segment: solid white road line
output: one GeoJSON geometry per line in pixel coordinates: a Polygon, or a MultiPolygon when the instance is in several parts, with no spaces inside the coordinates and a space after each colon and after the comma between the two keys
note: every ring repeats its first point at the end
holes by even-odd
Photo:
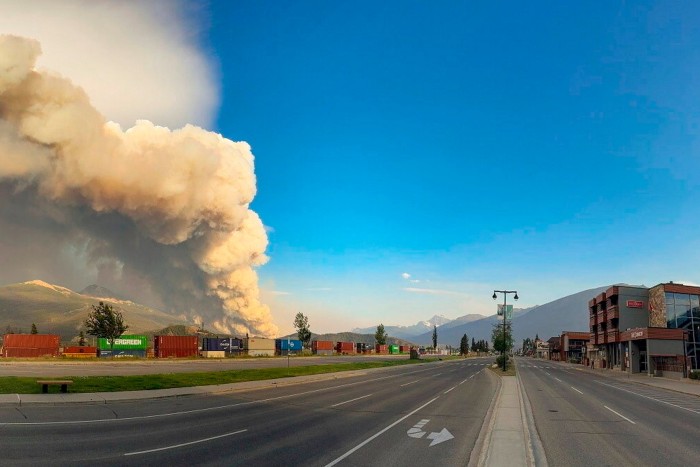
{"type": "Polygon", "coordinates": [[[614,413],[620,417],[624,419],[632,424],[636,424],[635,422],[624,416],[612,409],[607,406],[604,405],[605,408],[614,413]]]}
{"type": "Polygon", "coordinates": [[[572,386],[571,387],[572,389],[580,393],[581,394],[583,394],[583,392],[572,386]]]}
{"type": "Polygon", "coordinates": [[[421,410],[439,398],[439,397],[434,398],[429,401],[406,415],[380,431],[348,451],[330,463],[324,467],[331,467],[335,465],[376,438],[414,414],[421,410]]]}
{"type": "Polygon", "coordinates": [[[454,389],[455,389],[456,386],[453,386],[453,387],[444,392],[443,394],[447,394],[448,393],[454,389]]]}
{"type": "Polygon", "coordinates": [[[177,448],[210,441],[242,433],[247,431],[247,429],[245,429],[234,432],[220,435],[190,442],[148,450],[140,451],[125,453],[124,456],[129,456],[138,455],[156,452],[173,449],[177,448]]]}
{"type": "Polygon", "coordinates": [[[373,394],[368,394],[363,396],[349,400],[332,405],[329,407],[335,407],[351,402],[366,398],[367,397],[369,397],[373,394]]]}

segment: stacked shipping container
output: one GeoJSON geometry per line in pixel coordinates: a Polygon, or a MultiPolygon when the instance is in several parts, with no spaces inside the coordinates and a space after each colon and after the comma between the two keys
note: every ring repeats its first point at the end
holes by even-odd
{"type": "Polygon", "coordinates": [[[244,341],[244,348],[248,355],[253,356],[275,356],[275,339],[257,338],[246,338],[244,341]]]}
{"type": "Polygon", "coordinates": [[[386,345],[381,345],[377,344],[375,347],[375,350],[377,354],[387,354],[388,352],[388,346],[386,345]]]}
{"type": "Polygon", "coordinates": [[[81,346],[71,346],[63,349],[63,356],[67,357],[78,358],[88,358],[97,356],[97,347],[81,346]]]}
{"type": "Polygon", "coordinates": [[[198,336],[181,336],[163,335],[161,336],[154,336],[154,354],[156,358],[181,358],[194,357],[198,356],[198,336]]]}
{"type": "Polygon", "coordinates": [[[275,349],[277,355],[284,355],[297,354],[302,351],[302,343],[300,340],[288,339],[275,339],[275,349]]]}
{"type": "Polygon", "coordinates": [[[6,357],[35,357],[50,356],[57,357],[59,354],[60,340],[60,336],[56,335],[42,334],[8,334],[4,336],[3,345],[3,355],[6,357]]]}
{"type": "Polygon", "coordinates": [[[205,337],[202,343],[202,350],[210,352],[213,351],[223,351],[228,356],[232,356],[239,355],[243,350],[243,340],[238,338],[232,337],[219,338],[205,337]]]}
{"type": "Polygon", "coordinates": [[[314,340],[312,343],[312,350],[313,354],[318,355],[332,355],[334,348],[332,341],[323,341],[314,340]]]}
{"type": "Polygon", "coordinates": [[[98,338],[98,357],[125,357],[146,358],[146,353],[148,340],[144,335],[123,335],[113,341],[115,346],[111,347],[108,339],[102,338],[98,338]]]}
{"type": "Polygon", "coordinates": [[[355,344],[352,342],[337,342],[336,345],[336,352],[340,354],[354,354],[355,352],[355,344]]]}

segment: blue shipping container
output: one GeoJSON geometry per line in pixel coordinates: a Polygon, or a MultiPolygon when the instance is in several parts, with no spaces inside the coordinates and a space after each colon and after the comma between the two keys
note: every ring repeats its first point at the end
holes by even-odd
{"type": "Polygon", "coordinates": [[[300,340],[286,339],[275,339],[275,345],[276,349],[284,351],[288,350],[291,351],[302,351],[302,344],[300,340]]]}
{"type": "Polygon", "coordinates": [[[146,358],[146,350],[118,350],[116,349],[112,351],[110,350],[99,349],[98,354],[99,357],[129,358],[146,358]]]}
{"type": "Polygon", "coordinates": [[[202,350],[209,351],[224,351],[228,353],[236,353],[240,351],[243,347],[243,340],[236,338],[212,338],[208,337],[203,339],[202,350]]]}

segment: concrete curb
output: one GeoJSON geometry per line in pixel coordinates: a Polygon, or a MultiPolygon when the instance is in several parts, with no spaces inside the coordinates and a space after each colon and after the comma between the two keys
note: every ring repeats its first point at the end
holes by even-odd
{"type": "Polygon", "coordinates": [[[495,376],[487,367],[484,371],[491,378],[496,378],[497,383],[497,387],[483,422],[478,436],[468,462],[468,467],[476,467],[483,466],[487,455],[489,446],[491,429],[494,422],[494,412],[500,396],[502,385],[500,377],[495,376]]]}
{"type": "Polygon", "coordinates": [[[546,455],[535,424],[531,406],[522,380],[517,376],[521,403],[521,409],[524,433],[526,434],[527,447],[529,456],[529,465],[540,467],[548,467],[546,455]]]}

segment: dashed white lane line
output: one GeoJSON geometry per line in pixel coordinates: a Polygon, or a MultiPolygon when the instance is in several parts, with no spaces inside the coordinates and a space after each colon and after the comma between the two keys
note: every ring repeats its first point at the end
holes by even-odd
{"type": "Polygon", "coordinates": [[[125,453],[124,456],[129,456],[138,455],[156,452],[173,449],[177,448],[206,442],[242,433],[247,431],[247,429],[239,430],[238,431],[224,434],[199,440],[158,448],[148,450],[125,453]]]}
{"type": "Polygon", "coordinates": [[[554,379],[555,379],[560,382],[562,382],[562,380],[559,380],[561,379],[555,377],[554,379]]]}
{"type": "Polygon", "coordinates": [[[572,389],[581,394],[583,394],[583,392],[572,386],[571,387],[572,389]]]}
{"type": "Polygon", "coordinates": [[[453,387],[444,392],[443,394],[447,394],[448,393],[457,387],[455,386],[453,386],[453,387]]]}
{"type": "Polygon", "coordinates": [[[413,384],[422,380],[419,380],[421,379],[413,381],[400,385],[400,387],[409,386],[407,385],[413,384]]]}
{"type": "Polygon", "coordinates": [[[359,400],[363,399],[367,397],[369,397],[373,394],[369,394],[349,400],[334,404],[330,406],[331,408],[335,407],[359,400]]]}
{"type": "Polygon", "coordinates": [[[636,424],[635,422],[617,412],[609,407],[604,405],[604,408],[614,413],[627,421],[632,424],[636,424]]]}

